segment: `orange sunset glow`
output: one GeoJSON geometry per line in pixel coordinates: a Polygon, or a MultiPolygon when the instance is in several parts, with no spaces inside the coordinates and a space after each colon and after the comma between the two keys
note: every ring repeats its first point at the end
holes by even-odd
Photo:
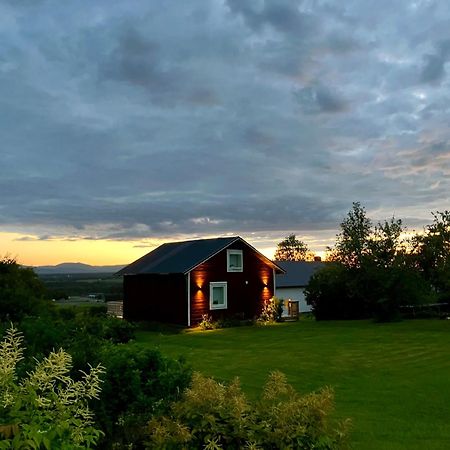
{"type": "MultiPolygon", "coordinates": [[[[80,262],[92,265],[112,265],[127,264],[144,255],[163,243],[171,241],[171,239],[131,240],[126,241],[78,239],[63,239],[53,238],[49,240],[41,240],[35,237],[18,233],[2,232],[0,236],[0,256],[8,255],[17,259],[20,264],[33,266],[46,265],[54,265],[65,262],[80,262]]],[[[266,256],[272,258],[277,244],[267,245],[263,249],[260,245],[257,249],[266,256]]],[[[256,248],[258,243],[253,242],[256,248]]],[[[172,240],[180,240],[178,237],[172,240]]]]}

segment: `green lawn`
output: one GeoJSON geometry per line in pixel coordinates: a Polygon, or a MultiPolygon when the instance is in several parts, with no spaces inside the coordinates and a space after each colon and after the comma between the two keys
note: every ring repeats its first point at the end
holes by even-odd
{"type": "Polygon", "coordinates": [[[225,381],[239,375],[244,390],[251,396],[255,396],[263,384],[269,371],[277,369],[286,374],[290,383],[302,392],[308,392],[325,385],[333,386],[336,396],[336,414],[341,418],[350,417],[353,422],[352,442],[354,449],[449,449],[450,443],[450,320],[419,320],[388,324],[377,324],[365,321],[343,322],[316,322],[312,320],[266,326],[233,328],[203,332],[189,331],[178,334],[166,334],[159,332],[139,332],[137,342],[141,345],[157,345],[165,354],[173,356],[184,355],[194,369],[225,381]]]}

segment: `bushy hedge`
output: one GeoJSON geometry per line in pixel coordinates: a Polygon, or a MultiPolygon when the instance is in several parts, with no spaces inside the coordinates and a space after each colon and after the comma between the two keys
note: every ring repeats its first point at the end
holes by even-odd
{"type": "Polygon", "coordinates": [[[124,449],[131,444],[136,448],[143,441],[146,422],[155,414],[166,410],[170,403],[178,399],[181,393],[189,385],[191,378],[191,370],[183,360],[176,360],[165,357],[157,350],[140,348],[136,346],[112,345],[103,347],[100,358],[106,370],[100,401],[94,406],[97,421],[106,435],[102,443],[105,448],[109,448],[114,445],[124,449]]]}
{"type": "Polygon", "coordinates": [[[331,389],[326,388],[318,392],[303,396],[299,394],[288,384],[284,375],[279,372],[274,372],[269,377],[258,402],[250,402],[241,390],[238,378],[226,386],[198,373],[194,374],[191,387],[185,391],[181,400],[173,404],[169,414],[153,418],[148,425],[148,449],[278,449],[338,449],[347,447],[349,422],[335,423],[330,418],[334,406],[333,401],[334,396],[331,389]]]}

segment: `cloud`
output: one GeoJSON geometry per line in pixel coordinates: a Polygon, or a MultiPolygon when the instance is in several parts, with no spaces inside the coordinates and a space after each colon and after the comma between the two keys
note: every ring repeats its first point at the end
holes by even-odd
{"type": "Polygon", "coordinates": [[[450,51],[447,9],[431,2],[383,1],[374,8],[363,2],[240,1],[180,2],[165,0],[161,3],[85,1],[72,6],[51,0],[39,2],[6,2],[0,5],[0,132],[2,136],[2,162],[0,166],[0,230],[22,230],[27,238],[141,239],[159,237],[244,233],[272,236],[289,230],[333,234],[352,201],[361,201],[371,211],[395,210],[400,217],[404,211],[411,221],[422,220],[430,210],[442,209],[449,203],[449,81],[447,75],[450,51]]]}
{"type": "Polygon", "coordinates": [[[422,69],[421,76],[420,78],[422,82],[427,83],[440,83],[446,75],[445,68],[445,63],[449,60],[450,54],[450,39],[448,40],[440,41],[436,46],[436,54],[427,54],[423,56],[424,61],[424,65],[422,69]]]}
{"type": "Polygon", "coordinates": [[[336,94],[329,89],[323,86],[310,86],[297,90],[295,94],[300,107],[306,114],[331,113],[337,113],[345,110],[345,102],[336,94]]]}

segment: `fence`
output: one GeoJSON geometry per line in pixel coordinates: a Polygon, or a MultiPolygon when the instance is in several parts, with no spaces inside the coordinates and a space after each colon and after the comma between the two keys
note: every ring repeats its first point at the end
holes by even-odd
{"type": "Polygon", "coordinates": [[[123,302],[121,301],[108,301],[107,304],[107,314],[113,316],[120,318],[123,318],[123,302]]]}

